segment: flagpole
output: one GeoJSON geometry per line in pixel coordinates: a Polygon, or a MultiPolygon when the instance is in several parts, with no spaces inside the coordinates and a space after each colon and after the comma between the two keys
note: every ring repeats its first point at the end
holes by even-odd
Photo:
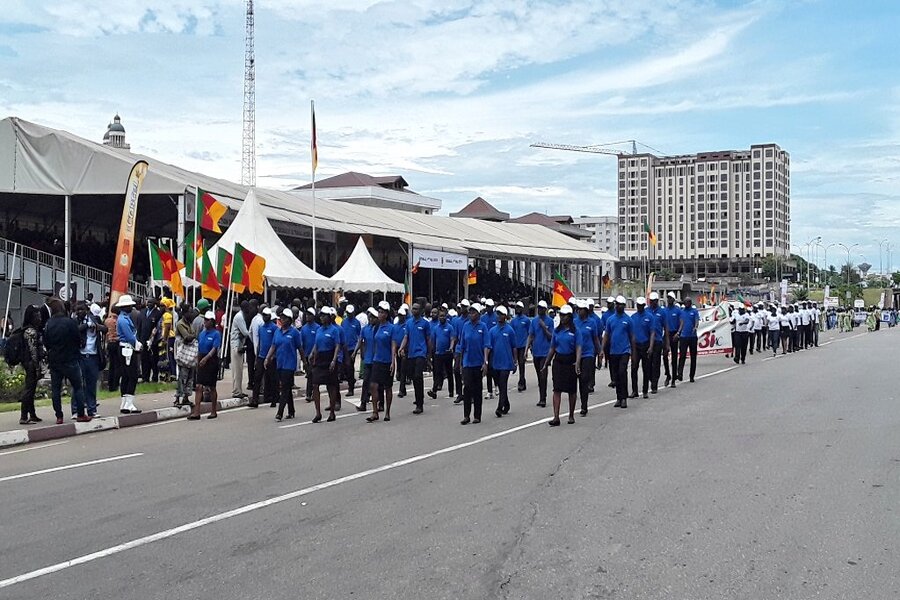
{"type": "Polygon", "coordinates": [[[316,187],[315,189],[316,178],[317,156],[315,123],[314,100],[310,100],[311,112],[312,134],[311,141],[311,160],[312,182],[311,188],[312,192],[312,270],[317,271],[316,240],[316,187]]]}
{"type": "Polygon", "coordinates": [[[194,211],[195,209],[194,222],[194,234],[192,242],[192,261],[191,278],[193,281],[192,287],[194,291],[193,295],[194,305],[195,307],[197,304],[197,296],[198,290],[196,285],[197,281],[196,277],[197,249],[197,242],[199,234],[199,216],[197,213],[197,201],[196,197],[199,192],[199,188],[195,192],[194,211]]]}

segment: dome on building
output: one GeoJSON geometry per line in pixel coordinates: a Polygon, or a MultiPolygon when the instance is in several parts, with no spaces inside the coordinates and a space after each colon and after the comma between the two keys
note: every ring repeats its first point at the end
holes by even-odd
{"type": "Polygon", "coordinates": [[[108,127],[108,131],[112,132],[116,132],[125,133],[124,127],[121,123],[120,115],[116,114],[112,123],[108,127]]]}
{"type": "Polygon", "coordinates": [[[129,150],[130,150],[130,145],[125,142],[125,129],[121,122],[120,116],[116,114],[112,122],[108,123],[107,130],[103,137],[103,144],[107,146],[129,150]]]}

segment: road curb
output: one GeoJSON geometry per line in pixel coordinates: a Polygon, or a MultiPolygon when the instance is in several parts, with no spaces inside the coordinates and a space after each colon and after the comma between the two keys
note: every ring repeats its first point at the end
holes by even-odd
{"type": "MultiPolygon", "coordinates": [[[[52,440],[101,431],[119,429],[180,418],[184,418],[190,414],[190,408],[175,407],[171,406],[140,413],[96,418],[87,423],[68,422],[61,425],[51,425],[29,429],[20,429],[0,432],[0,448],[52,440]]],[[[249,399],[228,398],[219,401],[219,410],[226,410],[248,405],[249,399]]],[[[203,404],[200,409],[203,415],[211,410],[209,404],[203,404]]]]}

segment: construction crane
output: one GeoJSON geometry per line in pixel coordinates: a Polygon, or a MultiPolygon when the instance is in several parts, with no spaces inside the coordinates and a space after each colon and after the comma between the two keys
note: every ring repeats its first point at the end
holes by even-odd
{"type": "Polygon", "coordinates": [[[255,186],[256,182],[255,127],[255,63],[254,30],[255,23],[254,8],[254,0],[247,0],[246,7],[245,54],[245,69],[243,99],[243,120],[241,181],[243,185],[255,186]]]}
{"type": "Polygon", "coordinates": [[[601,144],[582,146],[566,144],[559,144],[539,142],[529,145],[533,148],[539,148],[579,152],[610,155],[617,156],[628,156],[627,152],[607,147],[625,144],[631,144],[631,155],[637,155],[637,146],[639,145],[660,154],[664,154],[662,152],[635,140],[627,140],[623,141],[601,144]]]}

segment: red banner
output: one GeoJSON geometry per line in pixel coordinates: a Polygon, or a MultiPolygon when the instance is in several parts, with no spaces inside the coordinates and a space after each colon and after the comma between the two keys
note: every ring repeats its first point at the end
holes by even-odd
{"type": "Polygon", "coordinates": [[[110,296],[110,306],[114,305],[120,296],[127,292],[128,281],[132,266],[139,194],[149,166],[146,161],[141,160],[135,163],[128,178],[125,194],[125,198],[116,253],[116,261],[113,268],[110,296]]]}

